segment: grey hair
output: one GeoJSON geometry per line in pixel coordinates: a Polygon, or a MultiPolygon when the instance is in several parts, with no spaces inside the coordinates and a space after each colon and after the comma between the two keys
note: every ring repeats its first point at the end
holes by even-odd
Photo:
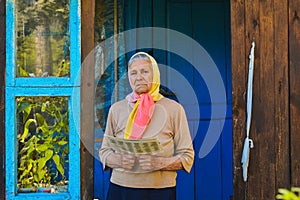
{"type": "Polygon", "coordinates": [[[151,64],[151,61],[149,57],[147,55],[143,54],[137,54],[132,57],[130,59],[128,63],[128,67],[130,67],[133,63],[134,62],[141,59],[141,60],[145,60],[150,62],[151,64]]]}

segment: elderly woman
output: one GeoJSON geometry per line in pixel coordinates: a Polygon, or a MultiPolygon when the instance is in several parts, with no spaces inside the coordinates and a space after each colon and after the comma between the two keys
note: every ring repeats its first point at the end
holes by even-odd
{"type": "Polygon", "coordinates": [[[116,151],[109,146],[107,140],[104,138],[99,154],[105,169],[112,168],[112,172],[107,199],[112,200],[132,200],[136,199],[151,200],[169,200],[176,199],[176,170],[182,169],[190,173],[194,159],[194,152],[185,111],[181,105],[174,101],[165,97],[159,93],[160,81],[160,75],[157,63],[151,56],[143,52],[139,52],[132,56],[128,64],[128,78],[133,92],[124,99],[112,105],[109,112],[105,131],[105,135],[107,135],[119,138],[132,139],[155,138],[159,141],[163,150],[155,154],[135,155],[116,151]]]}

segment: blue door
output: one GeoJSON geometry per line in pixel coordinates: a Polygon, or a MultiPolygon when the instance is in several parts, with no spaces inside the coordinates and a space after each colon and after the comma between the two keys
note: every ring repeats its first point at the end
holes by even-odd
{"type": "MultiPolygon", "coordinates": [[[[193,115],[195,108],[191,105],[186,105],[186,109],[194,139],[195,157],[195,161],[193,178],[188,178],[185,173],[179,173],[178,190],[178,195],[179,199],[198,199],[213,200],[230,199],[232,192],[232,160],[231,103],[231,77],[230,62],[229,3],[226,1],[171,1],[167,3],[167,27],[185,34],[197,41],[205,50],[207,54],[213,61],[219,72],[220,73],[208,73],[211,77],[205,77],[205,74],[197,66],[193,66],[185,60],[173,54],[169,55],[168,64],[177,70],[189,80],[197,97],[200,114],[198,117],[193,115]],[[219,74],[221,77],[225,92],[221,86],[215,91],[208,79],[216,82],[220,79],[219,74]],[[225,115],[217,112],[213,113],[214,109],[224,109],[225,107],[227,111],[225,115]],[[224,92],[223,95],[213,98],[213,94],[224,92]]],[[[200,54],[193,49],[189,49],[192,55],[192,59],[197,60],[201,63],[200,67],[209,68],[213,66],[205,66],[206,62],[200,54]]],[[[171,85],[176,83],[179,79],[170,77],[168,79],[171,85]]],[[[187,88],[183,86],[179,90],[184,92],[187,88]]],[[[180,86],[177,84],[176,89],[180,86]]]]}
{"type": "MultiPolygon", "coordinates": [[[[232,142],[231,87],[230,40],[230,9],[228,0],[207,1],[201,0],[154,0],[152,1],[132,1],[118,2],[119,32],[130,31],[136,28],[153,27],[151,33],[145,31],[147,36],[138,30],[135,34],[131,34],[120,42],[119,63],[119,70],[125,73],[126,61],[122,65],[121,60],[131,56],[133,49],[142,49],[153,54],[160,65],[162,86],[169,96],[183,104],[187,114],[195,150],[195,162],[190,175],[183,171],[178,171],[177,186],[177,199],[229,200],[232,193],[232,142]]],[[[95,160],[95,198],[104,199],[107,189],[110,173],[102,171],[102,167],[98,160],[95,160]]],[[[107,71],[105,81],[99,82],[113,85],[113,77],[109,78],[109,74],[113,74],[114,70],[107,71]]],[[[112,95],[111,87],[106,87],[107,97],[112,95]]],[[[109,25],[105,30],[109,36],[114,34],[113,29],[109,34],[109,25]]],[[[107,9],[112,9],[117,5],[107,4],[107,9]]],[[[106,18],[110,17],[112,12],[108,10],[106,18]]],[[[111,99],[105,101],[110,105],[111,99]]],[[[98,142],[96,149],[102,144],[98,142]]],[[[105,108],[110,106],[106,104],[105,108]]]]}

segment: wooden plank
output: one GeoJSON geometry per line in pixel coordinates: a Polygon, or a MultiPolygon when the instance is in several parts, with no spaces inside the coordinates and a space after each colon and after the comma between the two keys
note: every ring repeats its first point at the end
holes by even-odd
{"type": "MultiPolygon", "coordinates": [[[[258,116],[254,116],[254,110],[256,103],[255,97],[258,90],[257,84],[259,83],[259,67],[260,61],[259,52],[258,46],[260,41],[259,30],[259,19],[260,15],[259,10],[259,0],[250,1],[248,0],[245,3],[245,17],[246,15],[245,24],[246,28],[245,33],[246,42],[245,43],[246,52],[245,57],[247,65],[245,66],[247,71],[247,78],[248,78],[249,64],[249,57],[251,44],[254,39],[256,45],[254,57],[255,58],[254,63],[253,86],[253,104],[252,117],[250,131],[250,138],[255,142],[255,148],[251,150],[250,154],[250,158],[248,170],[248,179],[246,183],[245,193],[246,199],[250,199],[255,197],[254,192],[257,188],[255,186],[257,181],[259,181],[257,174],[257,167],[255,163],[258,158],[257,155],[258,150],[256,147],[256,143],[257,139],[254,138],[256,134],[254,130],[255,122],[254,118],[258,116]]],[[[247,90],[244,97],[247,98],[247,90]]],[[[245,84],[248,84],[248,79],[247,79],[245,84]]]]}
{"type": "MultiPolygon", "coordinates": [[[[196,191],[195,185],[196,187],[195,180],[196,173],[195,170],[195,162],[194,165],[191,170],[190,173],[188,173],[183,170],[181,170],[177,171],[176,196],[176,197],[178,200],[185,199],[189,199],[193,200],[198,198],[196,197],[195,196],[195,189],[196,191]]],[[[198,121],[192,121],[194,122],[189,121],[189,126],[191,134],[192,135],[197,130],[195,130],[198,125],[198,121]]],[[[195,158],[198,157],[196,154],[195,158]]]]}
{"type": "MultiPolygon", "coordinates": [[[[152,13],[153,5],[152,1],[138,1],[137,6],[137,19],[136,28],[148,27],[152,27],[153,25],[153,17],[152,13]]],[[[145,48],[145,46],[151,47],[153,43],[153,36],[152,31],[150,32],[144,32],[142,36],[137,32],[136,43],[136,49],[141,49],[145,48]],[[145,38],[149,38],[147,40],[143,39],[145,38]]],[[[145,49],[143,50],[150,53],[153,50],[150,48],[146,48],[148,49],[145,49]]]]}
{"type": "MultiPolygon", "coordinates": [[[[156,27],[167,27],[167,5],[167,1],[165,0],[154,0],[152,1],[153,7],[152,11],[153,19],[153,26],[156,27]]],[[[153,49],[153,55],[157,61],[158,63],[167,65],[167,52],[157,49],[153,49]]],[[[167,49],[167,35],[165,35],[165,38],[160,35],[155,31],[153,33],[153,44],[161,44],[163,48],[163,49],[167,49]]],[[[167,85],[167,68],[160,68],[161,83],[162,87],[167,85]]]]}
{"type": "Polygon", "coordinates": [[[233,150],[229,148],[232,146],[232,120],[230,119],[225,119],[224,122],[220,119],[220,124],[224,123],[224,125],[221,136],[221,153],[222,173],[222,199],[227,200],[225,199],[230,199],[230,195],[231,197],[233,193],[232,182],[233,177],[232,170],[232,159],[229,159],[233,157],[232,156],[233,150]]]}
{"type": "Polygon", "coordinates": [[[275,100],[275,142],[276,162],[276,192],[280,188],[289,188],[290,180],[290,171],[289,164],[290,166],[289,143],[289,92],[288,59],[288,0],[274,0],[274,18],[275,36],[274,41],[275,45],[274,60],[275,80],[274,84],[275,100]]]}
{"type": "MultiPolygon", "coordinates": [[[[124,20],[124,30],[136,29],[138,12],[138,6],[136,2],[134,1],[124,1],[124,20]]],[[[137,33],[135,34],[126,34],[124,40],[125,48],[125,52],[128,52],[129,50],[135,50],[137,46],[137,33]]],[[[126,56],[127,61],[129,61],[130,57],[136,52],[134,51],[133,52],[129,52],[126,56]]]]}
{"type": "MultiPolygon", "coordinates": [[[[194,2],[190,5],[192,12],[192,22],[192,29],[188,32],[207,52],[211,58],[214,62],[216,67],[218,68],[219,74],[222,78],[222,81],[227,90],[228,82],[226,76],[227,69],[226,68],[226,49],[225,45],[226,41],[225,36],[225,32],[230,26],[225,27],[225,8],[224,3],[216,2],[194,2]]],[[[197,75],[198,70],[194,69],[194,75],[193,88],[199,96],[199,104],[201,105],[220,104],[226,104],[226,98],[223,99],[221,98],[217,100],[211,100],[209,92],[212,92],[207,90],[207,83],[203,84],[203,78],[197,75]]],[[[190,50],[193,55],[195,61],[199,59],[199,53],[194,49],[190,50]]],[[[183,19],[183,24],[187,24],[188,19],[183,19]]]]}
{"type": "MultiPolygon", "coordinates": [[[[194,165],[195,175],[195,197],[198,199],[212,199],[216,200],[218,199],[222,199],[222,190],[221,181],[213,181],[216,180],[221,180],[221,142],[219,139],[218,141],[208,155],[203,158],[199,159],[199,151],[206,135],[208,127],[211,126],[212,129],[217,132],[220,131],[220,120],[211,120],[209,121],[200,121],[199,126],[200,128],[197,133],[194,139],[195,159],[194,165]]],[[[190,199],[189,197],[185,199],[190,199]]]]}
{"type": "Polygon", "coordinates": [[[299,105],[300,99],[300,78],[299,80],[300,72],[300,58],[299,54],[300,42],[300,0],[289,0],[289,38],[290,68],[290,120],[291,128],[290,132],[291,152],[291,178],[292,178],[291,182],[292,186],[300,186],[300,161],[299,157],[300,131],[300,103],[299,105]]]}
{"type": "MultiPolygon", "coordinates": [[[[4,166],[5,154],[5,108],[4,96],[5,92],[5,68],[6,64],[5,59],[5,39],[6,27],[5,18],[6,20],[5,11],[5,7],[6,9],[5,2],[7,1],[0,1],[0,28],[1,26],[0,33],[0,156],[0,183],[5,183],[5,167],[1,167],[4,166]]],[[[5,184],[1,184],[0,189],[0,199],[5,199],[5,184]]]]}
{"type": "Polygon", "coordinates": [[[81,73],[81,129],[80,133],[81,143],[80,160],[81,158],[81,200],[89,200],[94,198],[94,132],[94,89],[94,56],[89,56],[89,53],[93,50],[94,46],[94,27],[95,5],[95,1],[83,0],[81,7],[81,40],[82,44],[81,49],[81,58],[82,60],[81,73]]]}
{"type": "Polygon", "coordinates": [[[234,187],[233,195],[233,199],[238,200],[245,200],[245,185],[242,179],[241,159],[242,155],[243,144],[243,140],[245,136],[245,130],[246,128],[245,123],[246,119],[245,100],[246,82],[245,53],[245,27],[244,23],[245,19],[245,0],[230,0],[231,20],[231,36],[232,74],[232,106],[233,146],[233,189],[234,187]]]}
{"type": "MultiPolygon", "coordinates": [[[[154,23],[163,25],[164,26],[180,32],[184,34],[188,34],[191,35],[192,25],[193,20],[190,12],[191,10],[191,2],[181,3],[172,3],[165,1],[165,5],[164,3],[163,6],[159,6],[155,1],[153,12],[157,12],[156,7],[160,7],[159,9],[160,13],[154,13],[153,17],[155,16],[154,21],[154,23]],[[160,16],[165,17],[160,19],[156,18],[160,16]]],[[[172,66],[172,68],[166,68],[165,71],[161,71],[161,76],[162,84],[174,92],[177,91],[176,96],[180,98],[183,93],[179,91],[183,91],[187,89],[183,89],[185,84],[178,85],[178,77],[173,69],[177,69],[180,75],[184,75],[188,79],[193,79],[193,70],[190,65],[191,64],[185,62],[181,59],[167,52],[167,54],[160,54],[164,56],[167,55],[168,59],[165,59],[167,66],[172,66]],[[178,88],[183,87],[180,89],[178,88]]],[[[177,199],[191,199],[202,198],[196,193],[201,190],[195,191],[195,185],[197,185],[195,181],[195,175],[198,175],[196,168],[194,167],[189,174],[183,171],[178,171],[177,182],[177,199]]],[[[168,34],[165,41],[162,41],[166,48],[167,49],[172,50],[172,45],[174,45],[172,41],[172,35],[168,34]]],[[[199,121],[191,121],[189,118],[189,125],[192,135],[197,135],[192,133],[194,133],[196,124],[199,121]]],[[[199,151],[199,147],[195,152],[195,163],[200,160],[197,154],[199,151]]],[[[204,180],[201,179],[197,182],[199,183],[204,180]]],[[[161,4],[161,1],[158,3],[161,4]]],[[[198,22],[201,20],[200,18],[198,22]]],[[[204,166],[201,167],[205,168],[204,166]]]]}
{"type": "MultiPolygon", "coordinates": [[[[232,74],[231,55],[231,39],[230,20],[230,1],[225,1],[224,4],[225,10],[224,17],[225,25],[223,26],[227,27],[225,29],[225,58],[226,74],[227,84],[226,88],[227,104],[230,108],[229,109],[231,112],[232,106],[232,74]]],[[[230,118],[232,119],[232,115],[230,112],[230,118]]],[[[229,145],[232,146],[232,145],[233,144],[229,145]]]]}
{"type": "Polygon", "coordinates": [[[276,160],[275,147],[275,122],[274,118],[275,114],[274,109],[275,105],[274,78],[274,17],[273,19],[274,9],[273,1],[259,1],[259,42],[256,46],[256,56],[257,60],[254,77],[255,77],[253,109],[252,132],[255,147],[252,152],[252,162],[253,168],[252,172],[253,176],[253,181],[249,182],[250,187],[248,195],[249,199],[274,199],[275,189],[275,164],[276,160]]]}

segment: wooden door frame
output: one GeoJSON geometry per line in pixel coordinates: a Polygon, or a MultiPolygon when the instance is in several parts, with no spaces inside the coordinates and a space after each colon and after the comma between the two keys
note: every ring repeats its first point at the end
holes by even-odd
{"type": "Polygon", "coordinates": [[[95,5],[95,0],[82,0],[81,3],[81,93],[81,99],[80,134],[81,143],[80,154],[80,160],[81,164],[80,168],[81,186],[81,200],[87,200],[94,199],[94,153],[93,149],[94,145],[94,106],[90,106],[94,104],[94,91],[95,93],[94,84],[94,63],[93,56],[88,57],[89,53],[93,52],[94,46],[94,27],[95,5]],[[85,60],[87,57],[90,59],[85,60]]]}

